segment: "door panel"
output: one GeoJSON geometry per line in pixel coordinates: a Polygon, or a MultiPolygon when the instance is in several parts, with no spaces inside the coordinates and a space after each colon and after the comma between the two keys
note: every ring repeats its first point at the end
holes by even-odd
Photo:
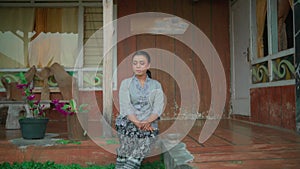
{"type": "Polygon", "coordinates": [[[238,114],[243,115],[250,116],[250,94],[249,90],[250,84],[250,68],[248,52],[250,41],[250,0],[237,0],[231,7],[230,15],[231,19],[231,69],[232,80],[231,85],[231,89],[232,110],[232,114],[238,114]]]}

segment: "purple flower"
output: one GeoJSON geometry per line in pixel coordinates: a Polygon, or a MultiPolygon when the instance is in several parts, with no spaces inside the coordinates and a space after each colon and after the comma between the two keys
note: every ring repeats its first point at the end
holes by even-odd
{"type": "Polygon", "coordinates": [[[43,111],[41,111],[37,114],[39,115],[43,115],[43,111]]]}
{"type": "Polygon", "coordinates": [[[60,113],[65,116],[70,115],[72,115],[76,112],[73,112],[71,106],[67,105],[67,103],[60,102],[59,100],[55,99],[56,100],[52,100],[51,103],[54,104],[54,110],[58,111],[60,113]]]}
{"type": "Polygon", "coordinates": [[[24,89],[28,87],[29,85],[29,83],[25,84],[18,84],[16,87],[19,89],[24,89]]]}
{"type": "Polygon", "coordinates": [[[35,105],[39,105],[40,101],[41,100],[38,100],[34,102],[35,105]]]}
{"type": "Polygon", "coordinates": [[[58,99],[54,99],[54,101],[53,99],[51,103],[55,104],[55,105],[59,103],[59,100],[58,99]]]}
{"type": "Polygon", "coordinates": [[[44,117],[45,115],[44,108],[45,110],[45,105],[40,104],[40,100],[34,100],[36,97],[34,93],[33,95],[33,85],[30,85],[33,83],[28,83],[28,82],[25,77],[21,72],[20,75],[21,84],[18,84],[16,87],[21,90],[24,97],[23,97],[25,101],[29,106],[29,109],[33,116],[34,117],[44,117]]]}
{"type": "Polygon", "coordinates": [[[35,95],[31,95],[27,96],[27,99],[31,101],[35,98],[35,95]]]}

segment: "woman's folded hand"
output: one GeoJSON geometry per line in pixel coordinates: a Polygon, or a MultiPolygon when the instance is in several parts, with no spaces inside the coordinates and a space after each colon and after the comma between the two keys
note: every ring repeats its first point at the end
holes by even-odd
{"type": "Polygon", "coordinates": [[[151,132],[155,129],[151,126],[151,122],[146,121],[142,121],[141,124],[142,124],[142,128],[140,129],[147,131],[151,131],[151,132]]]}

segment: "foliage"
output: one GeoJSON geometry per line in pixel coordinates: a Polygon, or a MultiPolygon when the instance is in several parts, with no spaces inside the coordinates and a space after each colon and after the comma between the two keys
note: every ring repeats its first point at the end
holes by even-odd
{"type": "Polygon", "coordinates": [[[57,140],[56,143],[61,144],[77,144],[78,145],[82,143],[80,141],[68,140],[60,139],[62,140],[57,140]]]}
{"type": "Polygon", "coordinates": [[[141,169],[165,169],[165,167],[163,161],[156,161],[154,162],[149,162],[142,164],[141,169]]]}
{"type": "Polygon", "coordinates": [[[18,88],[24,91],[22,93],[24,97],[24,101],[28,104],[30,112],[31,112],[33,117],[36,118],[46,117],[44,116],[46,115],[44,110],[45,106],[40,103],[40,100],[34,100],[35,98],[35,94],[33,94],[33,88],[31,83],[27,82],[27,81],[23,73],[21,71],[20,75],[20,79],[21,83],[17,85],[17,89],[18,88]]]}
{"type": "MultiPolygon", "coordinates": [[[[32,117],[37,118],[45,117],[46,116],[45,109],[45,105],[40,104],[40,99],[37,100],[33,100],[37,97],[33,93],[33,85],[27,81],[23,73],[21,71],[20,75],[20,79],[21,83],[16,86],[20,89],[23,90],[22,94],[24,95],[24,99],[27,104],[28,104],[32,117]]],[[[77,112],[84,113],[89,112],[83,108],[87,106],[87,104],[82,104],[77,108],[75,100],[73,99],[70,100],[69,103],[60,101],[61,100],[55,99],[51,101],[51,104],[54,105],[54,109],[58,111],[60,113],[66,116],[75,114],[77,112]]]]}
{"type": "Polygon", "coordinates": [[[66,116],[68,115],[72,115],[75,114],[76,110],[75,108],[70,105],[65,103],[66,102],[60,102],[59,100],[55,99],[56,100],[52,100],[51,102],[55,107],[54,109],[58,111],[60,113],[66,116]]]}
{"type": "Polygon", "coordinates": [[[54,105],[55,108],[54,109],[58,111],[60,113],[66,116],[75,114],[76,112],[81,113],[87,113],[88,111],[89,110],[85,110],[84,107],[85,107],[89,104],[81,104],[77,109],[76,103],[74,99],[71,99],[69,102],[69,104],[67,104],[64,102],[58,101],[60,100],[55,99],[54,101],[53,99],[51,103],[54,105]]]}
{"type": "MultiPolygon", "coordinates": [[[[3,169],[114,169],[116,165],[112,164],[102,166],[98,165],[90,165],[86,167],[84,167],[78,164],[70,164],[66,165],[62,164],[58,164],[49,161],[44,163],[31,161],[27,161],[29,162],[24,162],[20,163],[16,162],[12,164],[8,163],[9,162],[0,163],[0,168],[3,169]]],[[[162,161],[154,161],[156,162],[150,162],[142,164],[141,169],[165,169],[164,165],[162,161]]]]}
{"type": "Polygon", "coordinates": [[[110,140],[106,140],[106,144],[119,144],[119,141],[112,139],[108,139],[110,140]]]}
{"type": "Polygon", "coordinates": [[[113,164],[102,166],[90,166],[84,167],[78,164],[71,164],[65,165],[61,164],[57,164],[53,162],[44,162],[46,163],[37,162],[29,161],[31,162],[26,162],[18,163],[16,162],[12,164],[6,162],[1,164],[0,163],[0,168],[3,169],[114,169],[114,165],[113,164]]]}

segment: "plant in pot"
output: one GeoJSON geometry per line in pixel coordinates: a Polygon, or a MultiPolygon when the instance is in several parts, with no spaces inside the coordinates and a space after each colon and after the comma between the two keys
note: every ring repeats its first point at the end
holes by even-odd
{"type": "Polygon", "coordinates": [[[24,75],[25,74],[20,73],[20,79],[21,83],[17,85],[18,88],[22,90],[23,97],[26,104],[26,113],[19,120],[22,136],[25,139],[41,139],[45,137],[45,134],[48,122],[49,122],[49,118],[46,117],[46,112],[50,110],[51,109],[53,105],[55,110],[64,115],[72,115],[77,111],[76,109],[76,105],[74,100],[70,101],[69,103],[60,101],[61,100],[54,100],[49,103],[48,102],[48,106],[44,106],[46,105],[41,103],[40,99],[36,99],[36,95],[33,92],[33,87],[32,83],[28,82],[27,81],[24,75]]]}
{"type": "Polygon", "coordinates": [[[74,121],[73,125],[68,125],[69,139],[74,140],[83,140],[86,138],[86,134],[84,130],[81,126],[77,118],[78,116],[83,117],[83,121],[87,121],[87,113],[88,111],[83,108],[87,106],[87,104],[82,104],[77,107],[74,99],[67,101],[61,101],[57,99],[51,101],[49,105],[50,106],[46,106],[41,103],[40,99],[36,100],[35,101],[36,97],[33,93],[33,88],[31,83],[28,83],[24,75],[24,74],[20,73],[20,79],[21,83],[17,85],[18,88],[23,90],[23,97],[28,106],[26,110],[27,112],[25,116],[20,118],[19,121],[23,139],[40,139],[44,138],[47,125],[49,120],[46,116],[46,111],[48,111],[52,108],[63,115],[67,116],[67,118],[74,121]]]}
{"type": "Polygon", "coordinates": [[[47,125],[47,124],[49,120],[50,119],[46,118],[46,114],[45,105],[41,104],[39,99],[35,101],[35,94],[33,94],[33,87],[32,83],[28,82],[27,81],[23,73],[20,73],[20,79],[21,83],[17,85],[18,88],[22,90],[23,97],[26,104],[25,109],[26,107],[26,113],[19,120],[22,136],[25,139],[40,139],[44,138],[47,125]]]}

